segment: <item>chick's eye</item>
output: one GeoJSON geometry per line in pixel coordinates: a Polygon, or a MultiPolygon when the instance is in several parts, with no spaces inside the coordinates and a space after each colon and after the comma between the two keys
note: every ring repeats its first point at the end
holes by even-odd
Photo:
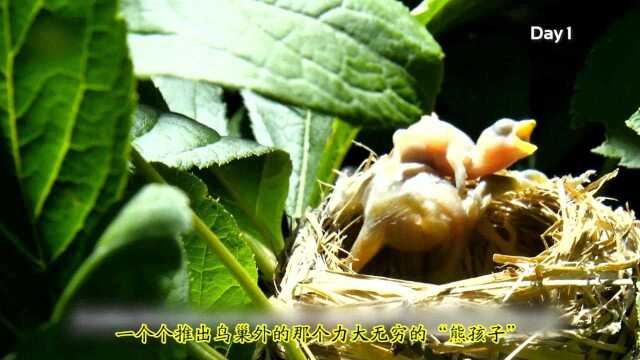
{"type": "Polygon", "coordinates": [[[513,121],[511,121],[507,119],[502,119],[495,123],[493,127],[496,134],[499,135],[504,136],[508,135],[512,132],[513,128],[513,121]]]}

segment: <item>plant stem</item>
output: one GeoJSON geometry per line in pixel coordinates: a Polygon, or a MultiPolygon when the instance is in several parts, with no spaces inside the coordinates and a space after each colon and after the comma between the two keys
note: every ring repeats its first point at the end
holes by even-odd
{"type": "Polygon", "coordinates": [[[189,353],[194,356],[202,360],[228,360],[225,356],[221,354],[209,345],[203,343],[199,343],[189,342],[188,345],[189,353]]]}
{"type": "Polygon", "coordinates": [[[135,171],[144,177],[147,181],[156,183],[167,184],[163,177],[155,170],[151,164],[149,164],[135,148],[131,148],[131,153],[132,161],[135,167],[135,171]]]}
{"type": "Polygon", "coordinates": [[[91,264],[91,259],[96,259],[93,261],[100,262],[102,257],[93,253],[86,259],[76,271],[68,282],[54,306],[51,317],[51,322],[59,322],[62,318],[69,302],[72,299],[73,295],[83,282],[86,277],[90,272],[91,264]]]}
{"type": "Polygon", "coordinates": [[[273,281],[277,264],[277,259],[271,250],[263,243],[244,231],[241,231],[241,237],[243,238],[254,254],[257,265],[262,272],[265,280],[269,282],[273,281]]]}
{"type": "MultiPolygon", "coordinates": [[[[267,298],[258,286],[254,282],[249,275],[221,241],[201,219],[196,213],[192,211],[194,230],[199,236],[199,237],[207,242],[225,266],[232,274],[252,300],[254,304],[261,308],[268,308],[270,304],[267,298]]],[[[134,148],[132,151],[132,159],[137,171],[149,181],[152,182],[166,184],[165,180],[152,165],[147,162],[134,148]]]]}
{"type": "MultiPolygon", "coordinates": [[[[257,307],[264,310],[275,310],[274,305],[270,303],[266,296],[248,274],[232,254],[221,241],[202,220],[196,213],[192,211],[194,229],[201,239],[207,242],[225,266],[232,274],[236,280],[249,296],[257,307]]],[[[132,149],[132,160],[137,172],[151,182],[166,184],[167,183],[151,164],[150,164],[138,153],[136,149],[132,149]]],[[[295,340],[285,344],[287,358],[294,360],[306,360],[306,357],[295,340]]]]}
{"type": "Polygon", "coordinates": [[[292,341],[284,343],[283,345],[286,350],[285,354],[287,358],[287,359],[294,360],[307,360],[306,356],[301,349],[299,345],[296,341],[292,340],[292,341]]]}
{"type": "Polygon", "coordinates": [[[258,308],[268,309],[271,305],[268,299],[257,285],[222,242],[199,217],[193,213],[194,229],[198,235],[208,243],[223,263],[232,274],[254,303],[258,308]]]}

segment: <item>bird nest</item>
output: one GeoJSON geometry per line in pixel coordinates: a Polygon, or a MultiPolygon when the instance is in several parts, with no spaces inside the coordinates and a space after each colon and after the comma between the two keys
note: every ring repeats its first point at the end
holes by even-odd
{"type": "MultiPolygon", "coordinates": [[[[637,319],[635,282],[638,272],[640,229],[632,211],[623,207],[613,208],[606,203],[610,200],[596,195],[606,182],[617,175],[615,171],[592,182],[593,171],[577,177],[567,176],[540,181],[530,186],[503,192],[493,196],[478,222],[465,261],[471,264],[461,280],[436,285],[420,279],[425,265],[433,261],[434,252],[422,254],[404,254],[385,249],[359,274],[351,270],[348,250],[360,225],[357,219],[345,227],[336,225],[336,212],[327,205],[340,189],[334,189],[319,208],[307,214],[297,233],[281,282],[277,300],[290,308],[343,310],[352,315],[363,309],[376,309],[367,315],[374,323],[377,318],[389,320],[384,314],[416,314],[413,320],[436,321],[440,315],[449,321],[449,329],[429,327],[425,338],[416,343],[406,339],[399,344],[383,341],[363,342],[311,341],[303,345],[311,358],[325,359],[460,359],[467,358],[490,359],[601,359],[622,358],[634,348],[637,319]],[[518,330],[505,333],[497,343],[489,340],[478,341],[470,335],[452,338],[453,322],[470,325],[476,320],[473,314],[485,314],[484,319],[499,323],[513,320],[518,330]]],[[[374,160],[369,159],[352,177],[362,173],[374,160]]],[[[513,172],[504,172],[503,178],[513,177],[513,172]]]]}

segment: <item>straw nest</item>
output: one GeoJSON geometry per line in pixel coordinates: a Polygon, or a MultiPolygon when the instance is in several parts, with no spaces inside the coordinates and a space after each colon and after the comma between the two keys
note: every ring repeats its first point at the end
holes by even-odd
{"type": "MultiPolygon", "coordinates": [[[[494,193],[478,221],[467,256],[472,265],[462,280],[443,284],[432,284],[422,281],[419,267],[412,273],[411,264],[428,263],[430,254],[399,254],[386,249],[358,275],[351,270],[348,250],[361,223],[356,219],[345,226],[335,221],[339,214],[328,205],[338,193],[345,194],[344,189],[334,189],[319,208],[307,214],[297,233],[281,282],[277,300],[295,308],[351,309],[360,308],[392,309],[397,308],[432,310],[447,306],[454,309],[496,309],[496,314],[517,307],[537,307],[556,310],[564,324],[561,328],[512,332],[504,336],[499,343],[452,343],[445,334],[429,333],[425,342],[418,345],[392,345],[388,343],[305,343],[309,357],[321,359],[450,359],[478,358],[483,359],[608,359],[629,356],[634,345],[637,322],[635,303],[640,241],[640,228],[632,211],[625,207],[613,208],[607,204],[611,199],[598,197],[597,192],[617,171],[593,180],[594,171],[577,177],[567,176],[536,182],[524,187],[494,193]],[[411,261],[411,256],[418,257],[420,261],[411,261]]],[[[358,182],[376,160],[370,157],[348,180],[358,182]]],[[[516,172],[505,172],[499,178],[515,177],[516,172]]]]}

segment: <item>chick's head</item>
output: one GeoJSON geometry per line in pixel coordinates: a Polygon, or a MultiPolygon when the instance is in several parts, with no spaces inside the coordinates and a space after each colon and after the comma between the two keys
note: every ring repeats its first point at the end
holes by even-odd
{"type": "Polygon", "coordinates": [[[527,120],[517,121],[510,119],[501,119],[482,132],[477,141],[471,172],[476,176],[482,176],[494,173],[500,170],[505,169],[517,161],[531,155],[537,150],[537,146],[530,142],[531,135],[536,125],[536,120],[527,120]]]}

